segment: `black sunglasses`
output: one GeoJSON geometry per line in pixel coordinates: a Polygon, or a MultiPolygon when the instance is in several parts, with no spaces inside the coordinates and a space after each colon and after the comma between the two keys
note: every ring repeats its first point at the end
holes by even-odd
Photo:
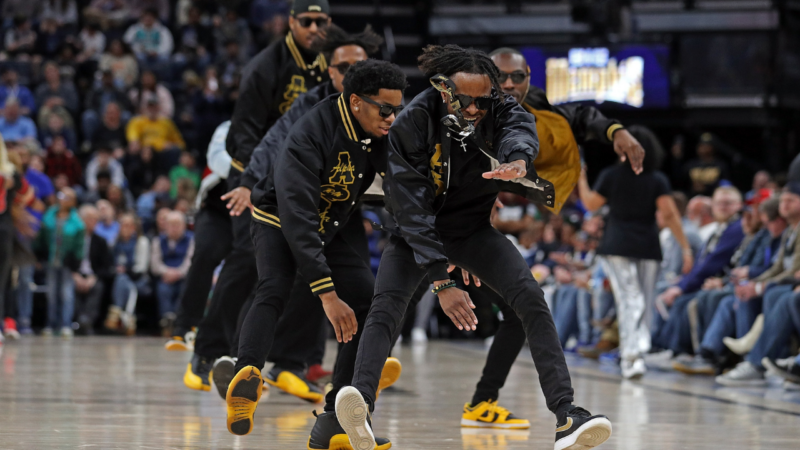
{"type": "Polygon", "coordinates": [[[334,67],[340,74],[344,75],[351,66],[352,65],[348,62],[341,62],[341,63],[329,66],[334,67]]]}
{"type": "Polygon", "coordinates": [[[505,83],[510,76],[512,81],[515,85],[521,83],[527,79],[528,75],[526,72],[519,70],[509,73],[500,71],[498,78],[499,83],[505,83]]]}
{"type": "Polygon", "coordinates": [[[467,108],[474,102],[477,109],[482,110],[487,110],[491,107],[493,100],[491,97],[472,97],[462,94],[455,94],[456,99],[460,102],[460,106],[463,110],[467,108]]]}
{"type": "Polygon", "coordinates": [[[359,98],[368,103],[379,107],[379,115],[383,118],[388,118],[393,114],[398,115],[402,111],[404,107],[402,105],[398,106],[387,105],[381,104],[367,97],[362,96],[358,95],[359,98]]]}
{"type": "Polygon", "coordinates": [[[316,24],[318,28],[322,28],[328,25],[329,18],[321,18],[323,17],[317,18],[301,17],[296,19],[302,28],[309,28],[313,22],[316,24]]]}

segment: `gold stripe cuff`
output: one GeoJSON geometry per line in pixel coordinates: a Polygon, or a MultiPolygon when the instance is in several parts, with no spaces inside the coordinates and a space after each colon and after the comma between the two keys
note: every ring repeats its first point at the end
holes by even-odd
{"type": "Polygon", "coordinates": [[[625,128],[624,127],[624,126],[620,124],[614,124],[610,126],[609,126],[607,130],[607,136],[608,140],[613,142],[613,135],[617,130],[625,128]]]}
{"type": "Polygon", "coordinates": [[[257,213],[253,212],[252,217],[257,220],[276,227],[281,229],[281,227],[280,223],[277,223],[269,219],[259,216],[257,213]]]}
{"type": "Polygon", "coordinates": [[[279,223],[280,223],[280,219],[278,217],[271,214],[265,212],[255,207],[254,208],[254,212],[259,214],[264,217],[275,221],[279,223]]]}
{"type": "Polygon", "coordinates": [[[312,288],[312,293],[325,289],[335,286],[334,285],[332,282],[328,284],[321,285],[315,288],[312,288]]]}
{"type": "Polygon", "coordinates": [[[244,172],[245,168],[243,164],[237,160],[236,159],[232,159],[231,161],[231,165],[232,167],[240,172],[244,172]]]}
{"type": "Polygon", "coordinates": [[[313,289],[314,287],[324,283],[331,282],[331,277],[327,277],[316,281],[310,284],[310,285],[313,289]]]}

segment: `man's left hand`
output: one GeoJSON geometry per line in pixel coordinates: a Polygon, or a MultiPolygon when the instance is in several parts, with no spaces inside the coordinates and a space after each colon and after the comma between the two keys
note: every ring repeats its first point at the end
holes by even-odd
{"type": "Polygon", "coordinates": [[[488,179],[512,180],[517,178],[524,177],[527,173],[527,164],[522,159],[508,163],[502,164],[492,171],[483,173],[483,178],[488,179]]]}
{"type": "Polygon", "coordinates": [[[636,174],[640,174],[643,170],[642,166],[645,155],[645,151],[639,142],[625,129],[620,129],[614,133],[613,138],[614,151],[619,155],[621,161],[629,160],[632,168],[636,174]]]}
{"type": "Polygon", "coordinates": [[[757,297],[756,288],[756,284],[752,282],[748,282],[748,283],[735,287],[735,293],[738,298],[742,301],[748,301],[753,298],[757,297]]]}

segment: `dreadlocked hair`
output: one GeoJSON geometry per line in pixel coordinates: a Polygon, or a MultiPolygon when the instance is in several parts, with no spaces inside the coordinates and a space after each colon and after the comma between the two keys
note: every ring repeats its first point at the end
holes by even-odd
{"type": "Polygon", "coordinates": [[[342,46],[353,45],[358,46],[364,49],[367,54],[374,54],[379,50],[384,41],[382,37],[375,33],[370,25],[367,25],[363,32],[354,34],[350,34],[338,26],[331,24],[326,30],[326,38],[320,45],[320,51],[324,53],[329,60],[335,50],[342,46]]]}
{"type": "Polygon", "coordinates": [[[449,44],[447,45],[429,45],[423,49],[423,53],[418,59],[419,68],[427,79],[441,73],[448,77],[460,72],[488,76],[495,91],[499,94],[503,92],[498,81],[499,70],[494,63],[484,52],[471,48],[466,49],[456,45],[449,44]]]}

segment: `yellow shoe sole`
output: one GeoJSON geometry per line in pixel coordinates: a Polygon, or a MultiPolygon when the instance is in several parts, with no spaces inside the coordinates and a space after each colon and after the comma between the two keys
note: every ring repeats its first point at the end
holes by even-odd
{"type": "MultiPolygon", "coordinates": [[[[191,369],[191,363],[188,363],[186,371],[184,375],[183,380],[185,386],[191,389],[201,391],[210,391],[211,386],[203,383],[201,378],[193,373],[191,369]]],[[[209,379],[211,379],[212,373],[209,374],[209,379]]]]}
{"type": "Polygon", "coordinates": [[[380,377],[378,389],[376,395],[376,401],[379,396],[381,391],[395,384],[400,377],[402,372],[402,366],[399,360],[393,357],[389,357],[386,361],[380,377]]]}
{"type": "Polygon", "coordinates": [[[275,381],[271,380],[268,378],[264,378],[264,382],[281,390],[287,393],[312,403],[321,403],[324,399],[324,394],[313,392],[309,390],[306,384],[295,375],[290,372],[281,372],[275,381]]]}
{"type": "Polygon", "coordinates": [[[530,428],[530,422],[512,423],[500,423],[502,424],[477,421],[462,418],[461,425],[462,428],[496,429],[515,430],[522,430],[530,428]]]}
{"type": "Polygon", "coordinates": [[[165,345],[165,349],[168,351],[189,351],[189,348],[185,342],[174,340],[169,340],[165,345]]]}
{"type": "Polygon", "coordinates": [[[254,423],[254,414],[263,390],[263,385],[260,371],[256,368],[252,366],[247,366],[238,372],[231,382],[226,396],[227,412],[227,425],[229,432],[235,435],[243,436],[248,434],[252,431],[254,423]]]}
{"type": "MultiPolygon", "coordinates": [[[[328,449],[324,450],[353,450],[353,448],[349,441],[349,439],[345,433],[340,435],[336,435],[330,440],[328,449]]],[[[375,445],[374,450],[389,450],[392,446],[391,441],[383,445],[375,445]]],[[[310,448],[310,437],[307,446],[307,450],[319,450],[310,448]]]]}

